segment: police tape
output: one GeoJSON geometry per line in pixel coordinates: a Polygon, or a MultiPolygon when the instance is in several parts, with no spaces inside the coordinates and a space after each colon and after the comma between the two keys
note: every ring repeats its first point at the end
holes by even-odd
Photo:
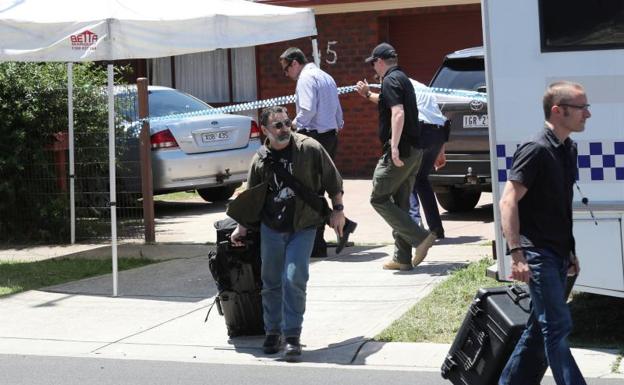
{"type": "MultiPolygon", "coordinates": [[[[153,122],[210,115],[231,113],[259,109],[288,104],[295,103],[295,95],[288,95],[267,99],[248,102],[210,109],[178,114],[174,114],[148,118],[141,120],[144,121],[153,122]]],[[[436,96],[444,95],[471,99],[486,102],[486,94],[479,92],[446,88],[430,87],[428,88],[420,88],[415,92],[432,94],[436,96]]],[[[338,94],[341,95],[353,92],[357,92],[357,86],[344,86],[338,88],[338,94]]],[[[368,84],[372,88],[381,88],[380,84],[368,84]]]]}

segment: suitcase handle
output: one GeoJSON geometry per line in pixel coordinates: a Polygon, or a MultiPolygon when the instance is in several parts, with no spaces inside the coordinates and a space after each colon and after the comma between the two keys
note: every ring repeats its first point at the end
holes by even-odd
{"type": "Polygon", "coordinates": [[[244,241],[244,245],[242,246],[235,246],[228,240],[223,241],[219,242],[218,247],[224,249],[225,251],[244,252],[252,250],[252,248],[255,244],[254,240],[252,239],[245,239],[244,241]]]}
{"type": "Polygon", "coordinates": [[[530,300],[528,305],[524,305],[520,303],[523,299],[530,298],[530,293],[521,286],[517,284],[508,287],[507,292],[509,296],[514,303],[516,305],[523,310],[528,313],[530,310],[530,300]]]}
{"type": "Polygon", "coordinates": [[[508,294],[514,303],[517,304],[523,299],[527,298],[531,295],[520,286],[516,284],[513,285],[508,287],[508,294]]]}

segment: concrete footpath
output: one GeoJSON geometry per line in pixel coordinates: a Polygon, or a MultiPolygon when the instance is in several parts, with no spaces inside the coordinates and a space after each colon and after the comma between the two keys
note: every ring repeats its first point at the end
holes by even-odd
{"type": "MultiPolygon", "coordinates": [[[[206,245],[204,240],[194,239],[185,243],[148,245],[120,244],[119,255],[159,259],[163,262],[119,273],[119,297],[112,297],[112,277],[107,275],[0,298],[0,354],[12,354],[156,360],[234,364],[289,365],[276,356],[267,356],[261,351],[262,336],[228,339],[223,319],[214,307],[205,323],[206,314],[213,304],[216,288],[208,269],[207,255],[213,246],[206,245]]],[[[378,343],[371,339],[426,295],[453,270],[491,254],[486,236],[466,237],[465,223],[451,222],[452,217],[444,216],[447,238],[434,246],[426,260],[417,268],[408,272],[382,271],[380,263],[392,253],[392,246],[388,245],[389,230],[376,228],[375,214],[353,199],[349,202],[359,210],[357,217],[360,226],[352,239],[357,246],[348,248],[337,257],[330,248],[329,259],[312,260],[302,341],[305,346],[301,364],[382,369],[438,371],[449,348],[448,344],[406,343],[378,343]],[[384,237],[386,244],[375,240],[375,236],[384,237]]],[[[574,349],[573,354],[586,377],[624,378],[623,369],[616,351],[585,349],[574,349]]],[[[100,249],[85,245],[0,250],[0,259],[35,260],[57,256],[110,257],[110,248],[100,249]]],[[[347,182],[345,191],[362,189],[358,183],[347,182]]],[[[364,201],[367,191],[352,192],[364,201]]]]}
{"type": "MultiPolygon", "coordinates": [[[[205,323],[206,314],[213,302],[216,289],[208,271],[206,254],[175,259],[119,273],[120,296],[111,297],[111,275],[101,276],[38,290],[29,291],[0,299],[0,354],[41,355],[241,364],[286,364],[276,356],[266,356],[261,350],[262,337],[241,337],[228,340],[223,318],[213,309],[205,323]]],[[[391,246],[375,247],[350,247],[344,255],[313,261],[308,292],[308,303],[302,338],[305,348],[301,365],[327,365],[361,367],[380,369],[438,371],[450,345],[419,343],[378,343],[370,340],[423,297],[453,269],[467,263],[466,259],[457,257],[457,249],[450,245],[438,245],[421,266],[411,272],[391,272],[380,269],[380,263],[392,251],[391,246]]],[[[613,370],[618,358],[617,351],[574,349],[574,355],[586,377],[624,378],[621,369],[613,370]]],[[[196,247],[178,246],[180,254],[196,252],[196,247]]],[[[487,252],[482,245],[469,250],[473,253],[487,252]]]]}

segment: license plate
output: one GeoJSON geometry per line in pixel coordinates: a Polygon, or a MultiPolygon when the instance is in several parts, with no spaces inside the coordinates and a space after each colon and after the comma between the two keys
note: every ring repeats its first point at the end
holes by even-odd
{"type": "Polygon", "coordinates": [[[489,123],[487,114],[483,115],[464,115],[463,118],[463,127],[466,128],[487,128],[489,123]]]}
{"type": "Polygon", "coordinates": [[[204,143],[208,143],[212,142],[219,141],[227,140],[229,137],[229,135],[227,131],[218,131],[220,132],[203,133],[202,136],[202,140],[204,143]]]}

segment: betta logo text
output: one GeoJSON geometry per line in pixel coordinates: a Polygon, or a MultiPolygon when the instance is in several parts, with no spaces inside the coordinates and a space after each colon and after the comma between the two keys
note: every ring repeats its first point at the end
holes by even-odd
{"type": "Polygon", "coordinates": [[[96,48],[94,45],[98,42],[98,35],[88,30],[86,30],[78,34],[72,35],[70,37],[72,49],[79,50],[86,50],[90,49],[92,50],[96,48]]]}

